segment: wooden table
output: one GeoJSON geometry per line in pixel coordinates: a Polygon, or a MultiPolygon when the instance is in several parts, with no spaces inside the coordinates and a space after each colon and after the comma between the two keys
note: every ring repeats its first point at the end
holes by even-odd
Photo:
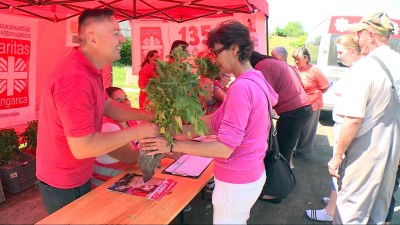
{"type": "MultiPolygon", "coordinates": [[[[169,224],[183,209],[202,189],[213,176],[213,161],[198,179],[175,176],[161,173],[165,168],[173,162],[173,159],[164,158],[161,163],[161,169],[156,169],[155,177],[172,179],[177,182],[176,186],[165,196],[159,201],[147,199],[143,197],[110,191],[106,190],[126,173],[120,174],[97,188],[40,221],[36,224],[169,224]]],[[[135,165],[129,172],[141,174],[139,166],[135,165]]]]}

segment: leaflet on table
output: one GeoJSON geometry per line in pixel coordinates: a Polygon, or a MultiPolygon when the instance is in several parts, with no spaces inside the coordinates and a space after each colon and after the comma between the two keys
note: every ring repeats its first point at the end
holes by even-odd
{"type": "Polygon", "coordinates": [[[163,173],[171,174],[181,176],[189,177],[194,178],[198,178],[213,160],[213,158],[209,158],[205,157],[189,155],[183,155],[177,160],[164,170],[163,173]]]}
{"type": "Polygon", "coordinates": [[[150,180],[145,183],[144,184],[142,175],[137,174],[133,173],[127,173],[120,179],[110,187],[109,186],[108,190],[120,192],[128,194],[140,196],[155,200],[159,200],[168,193],[169,193],[172,188],[176,185],[176,181],[168,179],[156,178],[154,177],[150,180]]]}

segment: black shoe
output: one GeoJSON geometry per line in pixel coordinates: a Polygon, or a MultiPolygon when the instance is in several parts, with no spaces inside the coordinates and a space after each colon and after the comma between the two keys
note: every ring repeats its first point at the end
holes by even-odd
{"type": "Polygon", "coordinates": [[[293,151],[293,157],[296,158],[301,158],[305,157],[305,154],[297,151],[293,151]]]}
{"type": "Polygon", "coordinates": [[[276,198],[267,199],[262,197],[264,196],[260,196],[258,199],[265,202],[271,202],[269,203],[279,204],[282,200],[282,199],[275,197],[276,198]]]}

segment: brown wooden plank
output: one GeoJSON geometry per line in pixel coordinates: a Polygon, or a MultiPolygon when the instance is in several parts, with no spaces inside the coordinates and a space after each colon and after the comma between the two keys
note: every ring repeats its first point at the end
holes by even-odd
{"type": "MultiPolygon", "coordinates": [[[[97,188],[61,209],[38,222],[37,224],[133,224],[169,224],[182,210],[202,189],[213,175],[213,162],[208,167],[198,179],[187,178],[160,173],[174,161],[172,159],[164,158],[161,163],[161,169],[156,169],[155,177],[172,179],[178,182],[171,192],[158,201],[147,199],[143,197],[110,191],[106,189],[125,174],[120,174],[97,188]]],[[[138,165],[135,165],[129,172],[141,173],[138,165]]]]}

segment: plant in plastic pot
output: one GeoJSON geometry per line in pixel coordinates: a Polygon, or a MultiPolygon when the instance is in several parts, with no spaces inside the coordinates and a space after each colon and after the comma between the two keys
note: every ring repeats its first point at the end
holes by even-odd
{"type": "Polygon", "coordinates": [[[31,120],[33,121],[28,121],[28,125],[23,133],[20,134],[21,139],[22,137],[22,142],[26,144],[26,145],[23,151],[27,153],[32,155],[36,155],[37,138],[38,124],[38,120],[31,120]]]}
{"type": "MultiPolygon", "coordinates": [[[[146,88],[147,96],[147,109],[155,111],[156,115],[155,123],[160,127],[160,132],[172,145],[174,135],[183,133],[183,124],[189,124],[193,125],[197,134],[204,135],[207,131],[205,123],[199,118],[206,113],[199,99],[205,94],[204,89],[199,83],[199,77],[213,78],[219,73],[219,68],[213,63],[212,58],[206,54],[190,60],[190,55],[180,47],[176,47],[168,58],[174,59],[167,62],[157,60],[157,75],[151,79],[146,88]]],[[[154,169],[162,158],[162,154],[158,154],[153,156],[148,156],[145,154],[140,154],[139,161],[145,180],[150,179],[154,173],[154,169]]]]}
{"type": "Polygon", "coordinates": [[[17,193],[27,188],[36,184],[37,180],[35,175],[36,169],[36,158],[33,156],[20,151],[19,150],[19,137],[14,129],[0,129],[0,177],[2,184],[4,188],[12,193],[17,193]]]}
{"type": "Polygon", "coordinates": [[[16,157],[19,150],[19,139],[18,135],[14,129],[0,129],[0,166],[8,166],[6,165],[11,163],[9,162],[16,157]]]}

